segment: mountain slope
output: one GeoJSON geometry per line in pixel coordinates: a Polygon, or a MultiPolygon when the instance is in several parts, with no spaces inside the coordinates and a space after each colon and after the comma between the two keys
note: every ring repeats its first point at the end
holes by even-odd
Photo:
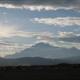
{"type": "Polygon", "coordinates": [[[22,51],[19,53],[17,53],[13,55],[6,56],[6,58],[14,58],[27,57],[39,57],[48,58],[57,59],[71,57],[80,56],[80,50],[76,49],[77,48],[73,48],[67,49],[69,48],[55,47],[50,45],[46,43],[39,43],[35,45],[28,49],[26,49],[22,51]]]}
{"type": "Polygon", "coordinates": [[[80,56],[76,56],[78,57],[72,57],[61,59],[50,59],[46,58],[34,57],[26,57],[14,59],[10,59],[0,58],[0,66],[21,66],[19,65],[23,66],[27,66],[38,65],[55,65],[64,63],[67,64],[65,63],[70,64],[80,64],[80,56]]]}
{"type": "Polygon", "coordinates": [[[54,60],[45,58],[35,57],[24,57],[24,58],[10,59],[8,59],[0,58],[0,66],[13,66],[24,65],[28,66],[29,65],[53,65],[61,63],[60,62],[60,60],[54,60]]]}

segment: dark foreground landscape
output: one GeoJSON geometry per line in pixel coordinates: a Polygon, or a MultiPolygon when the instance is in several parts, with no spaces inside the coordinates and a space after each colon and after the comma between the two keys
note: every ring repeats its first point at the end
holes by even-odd
{"type": "Polygon", "coordinates": [[[10,80],[8,79],[13,80],[11,79],[17,80],[15,79],[19,80],[18,79],[26,80],[24,79],[29,80],[57,80],[55,79],[61,80],[59,79],[63,80],[67,80],[71,79],[74,80],[78,80],[79,79],[80,80],[80,64],[59,64],[57,65],[48,65],[42,66],[44,65],[40,66],[39,65],[37,66],[8,66],[0,67],[0,80],[7,79],[5,80],[10,80]]]}

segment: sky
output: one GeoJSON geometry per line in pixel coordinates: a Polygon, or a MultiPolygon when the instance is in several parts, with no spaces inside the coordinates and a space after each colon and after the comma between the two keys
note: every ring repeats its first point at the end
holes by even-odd
{"type": "Polygon", "coordinates": [[[5,57],[6,55],[10,55],[15,54],[15,53],[20,51],[26,48],[30,48],[33,45],[39,42],[45,42],[50,44],[54,46],[69,48],[74,47],[78,49],[80,49],[80,0],[0,0],[0,57],[5,57]]]}

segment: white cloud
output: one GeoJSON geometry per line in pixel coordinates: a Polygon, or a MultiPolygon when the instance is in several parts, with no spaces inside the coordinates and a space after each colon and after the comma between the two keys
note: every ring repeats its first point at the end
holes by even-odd
{"type": "Polygon", "coordinates": [[[12,33],[14,33],[15,29],[14,27],[8,27],[0,26],[0,37],[9,37],[13,35],[12,33]]]}
{"type": "Polygon", "coordinates": [[[59,37],[59,40],[66,42],[73,43],[77,43],[75,44],[79,43],[80,45],[80,33],[70,32],[59,32],[58,35],[59,33],[58,39],[59,37]]]}
{"type": "Polygon", "coordinates": [[[76,25],[80,26],[80,17],[58,17],[56,18],[35,18],[31,20],[33,22],[43,24],[51,25],[55,25],[56,27],[56,25],[64,27],[65,26],[71,26],[76,25]]]}
{"type": "Polygon", "coordinates": [[[42,4],[38,5],[31,5],[25,4],[21,5],[17,5],[6,3],[4,4],[0,3],[0,7],[9,8],[16,9],[14,8],[23,9],[34,11],[37,10],[35,11],[47,10],[45,11],[53,10],[57,10],[61,9],[68,10],[73,10],[80,11],[78,8],[79,7],[71,6],[63,6],[49,5],[40,5],[42,4]]]}
{"type": "Polygon", "coordinates": [[[20,44],[16,43],[10,43],[4,42],[0,42],[0,57],[4,57],[8,55],[12,55],[16,53],[17,52],[21,52],[19,51],[26,49],[24,48],[28,48],[32,46],[28,44],[22,44],[18,43],[20,44]]]}
{"type": "Polygon", "coordinates": [[[80,49],[80,43],[70,42],[62,41],[58,41],[60,42],[56,45],[58,46],[66,48],[73,48],[73,47],[77,49],[80,49]]]}
{"type": "Polygon", "coordinates": [[[0,7],[11,8],[17,8],[24,9],[22,8],[27,9],[28,9],[32,11],[36,11],[35,10],[39,11],[44,10],[55,10],[62,9],[69,10],[70,9],[75,10],[80,12],[80,0],[1,0],[0,3],[0,7]]]}
{"type": "Polygon", "coordinates": [[[6,41],[5,39],[8,38],[8,39],[12,37],[16,37],[14,36],[19,37],[23,38],[21,37],[29,38],[34,38],[38,40],[40,39],[43,40],[43,39],[48,40],[50,36],[51,38],[52,34],[53,33],[47,32],[28,32],[22,31],[18,29],[14,28],[16,27],[8,26],[10,27],[6,26],[0,26],[0,39],[4,38],[6,38],[2,40],[4,40],[4,41],[0,40],[0,57],[5,57],[6,55],[10,55],[14,54],[19,51],[23,50],[23,49],[31,47],[31,45],[29,44],[18,43],[14,43],[10,42],[12,43],[8,42],[3,42],[6,41]],[[47,34],[47,35],[46,36],[46,34],[47,34]]]}
{"type": "Polygon", "coordinates": [[[10,26],[3,26],[5,25],[1,26],[0,24],[0,57],[5,57],[6,55],[10,55],[14,54],[19,51],[23,50],[23,49],[31,47],[31,45],[30,44],[18,43],[14,43],[10,41],[11,42],[8,41],[7,43],[6,38],[9,39],[12,37],[16,37],[14,36],[18,37],[22,37],[21,38],[23,37],[28,38],[34,38],[38,40],[40,39],[40,37],[42,41],[44,37],[45,40],[48,40],[49,38],[49,37],[53,36],[52,33],[48,32],[27,32],[14,28],[16,27],[10,26]],[[47,34],[47,35],[46,36],[46,34],[47,34]],[[43,38],[41,38],[41,37],[42,37],[43,38]]]}
{"type": "Polygon", "coordinates": [[[73,32],[59,32],[58,35],[59,33],[59,37],[64,38],[68,38],[77,36],[79,35],[73,32]]]}
{"type": "Polygon", "coordinates": [[[23,31],[18,29],[13,26],[8,26],[0,25],[0,38],[4,38],[15,37],[15,36],[20,37],[24,37],[28,38],[35,37],[36,38],[40,36],[46,36],[47,33],[47,36],[52,36],[52,33],[48,32],[29,32],[23,31]]]}

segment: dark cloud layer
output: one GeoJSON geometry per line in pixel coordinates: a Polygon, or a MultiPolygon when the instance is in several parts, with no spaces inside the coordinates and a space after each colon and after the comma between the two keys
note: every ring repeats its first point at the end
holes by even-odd
{"type": "Polygon", "coordinates": [[[65,9],[69,10],[72,9],[73,10],[80,11],[80,0],[0,0],[0,7],[11,8],[23,8],[28,9],[34,11],[34,10],[38,10],[39,11],[44,9],[45,10],[52,10],[63,9],[67,10],[65,9]]]}
{"type": "Polygon", "coordinates": [[[40,5],[55,5],[60,6],[73,5],[75,6],[76,5],[77,6],[79,6],[80,2],[80,0],[0,0],[0,3],[4,3],[13,4],[17,5],[16,4],[18,5],[23,4],[27,4],[40,5]],[[74,4],[75,4],[75,5],[74,5],[74,4]]]}
{"type": "Polygon", "coordinates": [[[58,39],[64,41],[69,42],[80,43],[80,36],[73,36],[75,37],[64,38],[60,38],[58,39]]]}

